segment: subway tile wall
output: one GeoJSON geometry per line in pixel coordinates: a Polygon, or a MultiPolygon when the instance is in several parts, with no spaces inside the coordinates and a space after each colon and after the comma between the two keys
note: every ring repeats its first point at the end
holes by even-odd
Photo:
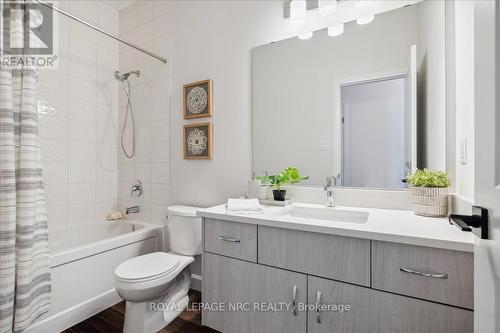
{"type": "MultiPolygon", "coordinates": [[[[119,88],[118,83],[113,77],[113,72],[119,68],[119,46],[117,42],[59,14],[59,68],[55,70],[40,70],[40,81],[39,112],[42,162],[48,205],[49,228],[63,227],[69,224],[85,223],[104,219],[108,212],[118,208],[118,138],[119,88]]],[[[59,1],[58,6],[88,21],[115,33],[119,33],[119,14],[111,8],[96,1],[59,1]]]]}
{"type": "MultiPolygon", "coordinates": [[[[141,70],[140,78],[131,77],[132,103],[136,124],[136,154],[132,159],[128,159],[119,147],[118,151],[119,179],[118,193],[120,209],[124,210],[126,206],[141,205],[141,213],[129,216],[129,218],[146,222],[161,224],[165,223],[169,201],[169,127],[170,63],[165,64],[125,45],[119,45],[119,61],[120,71],[127,72],[133,70],[141,70]],[[143,182],[144,191],[142,197],[131,197],[131,187],[137,178],[143,182]]],[[[119,36],[161,56],[169,58],[170,46],[170,38],[169,34],[171,16],[170,1],[155,0],[157,1],[139,1],[122,10],[119,15],[119,36]]],[[[126,96],[122,87],[120,93],[119,123],[124,124],[126,105],[126,96]]],[[[124,135],[127,149],[131,151],[132,139],[132,127],[130,119],[124,135]]]]}

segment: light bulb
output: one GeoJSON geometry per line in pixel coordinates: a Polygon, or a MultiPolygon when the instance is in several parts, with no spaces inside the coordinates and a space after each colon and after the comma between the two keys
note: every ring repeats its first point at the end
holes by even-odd
{"type": "Polygon", "coordinates": [[[337,0],[318,0],[318,6],[319,14],[323,16],[325,16],[333,14],[337,9],[337,0]]]}
{"type": "Polygon", "coordinates": [[[354,4],[354,8],[357,10],[363,10],[368,9],[373,5],[373,1],[371,0],[356,0],[354,4]]]}
{"type": "Polygon", "coordinates": [[[361,17],[356,20],[357,24],[362,25],[368,24],[369,23],[373,21],[375,16],[374,15],[371,15],[367,16],[361,17]]]}
{"type": "Polygon", "coordinates": [[[303,40],[307,40],[311,38],[312,38],[313,34],[312,30],[307,32],[299,33],[298,36],[299,39],[303,40]]]}
{"type": "Polygon", "coordinates": [[[304,0],[294,0],[290,2],[290,25],[294,28],[300,28],[304,26],[306,22],[306,1],[304,0]]]}
{"type": "Polygon", "coordinates": [[[342,23],[340,24],[339,24],[328,27],[328,31],[327,32],[329,36],[334,37],[341,35],[344,31],[344,24],[342,23]]]}

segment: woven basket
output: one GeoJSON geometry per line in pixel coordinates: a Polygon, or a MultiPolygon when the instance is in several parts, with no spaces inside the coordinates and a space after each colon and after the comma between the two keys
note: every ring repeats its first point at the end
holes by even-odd
{"type": "Polygon", "coordinates": [[[433,217],[442,217],[447,216],[448,212],[448,188],[415,187],[411,187],[413,194],[413,204],[414,210],[417,215],[433,217]]]}

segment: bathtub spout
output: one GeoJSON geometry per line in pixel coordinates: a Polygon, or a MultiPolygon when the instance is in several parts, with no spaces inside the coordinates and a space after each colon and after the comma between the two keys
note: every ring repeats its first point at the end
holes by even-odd
{"type": "Polygon", "coordinates": [[[140,211],[140,206],[133,206],[129,207],[126,207],[126,214],[139,213],[140,211]]]}

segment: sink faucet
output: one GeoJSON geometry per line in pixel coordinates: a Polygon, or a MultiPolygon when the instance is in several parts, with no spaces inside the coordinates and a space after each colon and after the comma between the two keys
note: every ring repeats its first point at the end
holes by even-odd
{"type": "Polygon", "coordinates": [[[327,199],[326,206],[329,207],[335,207],[334,191],[335,187],[337,184],[337,177],[333,176],[326,178],[326,185],[323,190],[325,190],[327,195],[327,199]]]}

